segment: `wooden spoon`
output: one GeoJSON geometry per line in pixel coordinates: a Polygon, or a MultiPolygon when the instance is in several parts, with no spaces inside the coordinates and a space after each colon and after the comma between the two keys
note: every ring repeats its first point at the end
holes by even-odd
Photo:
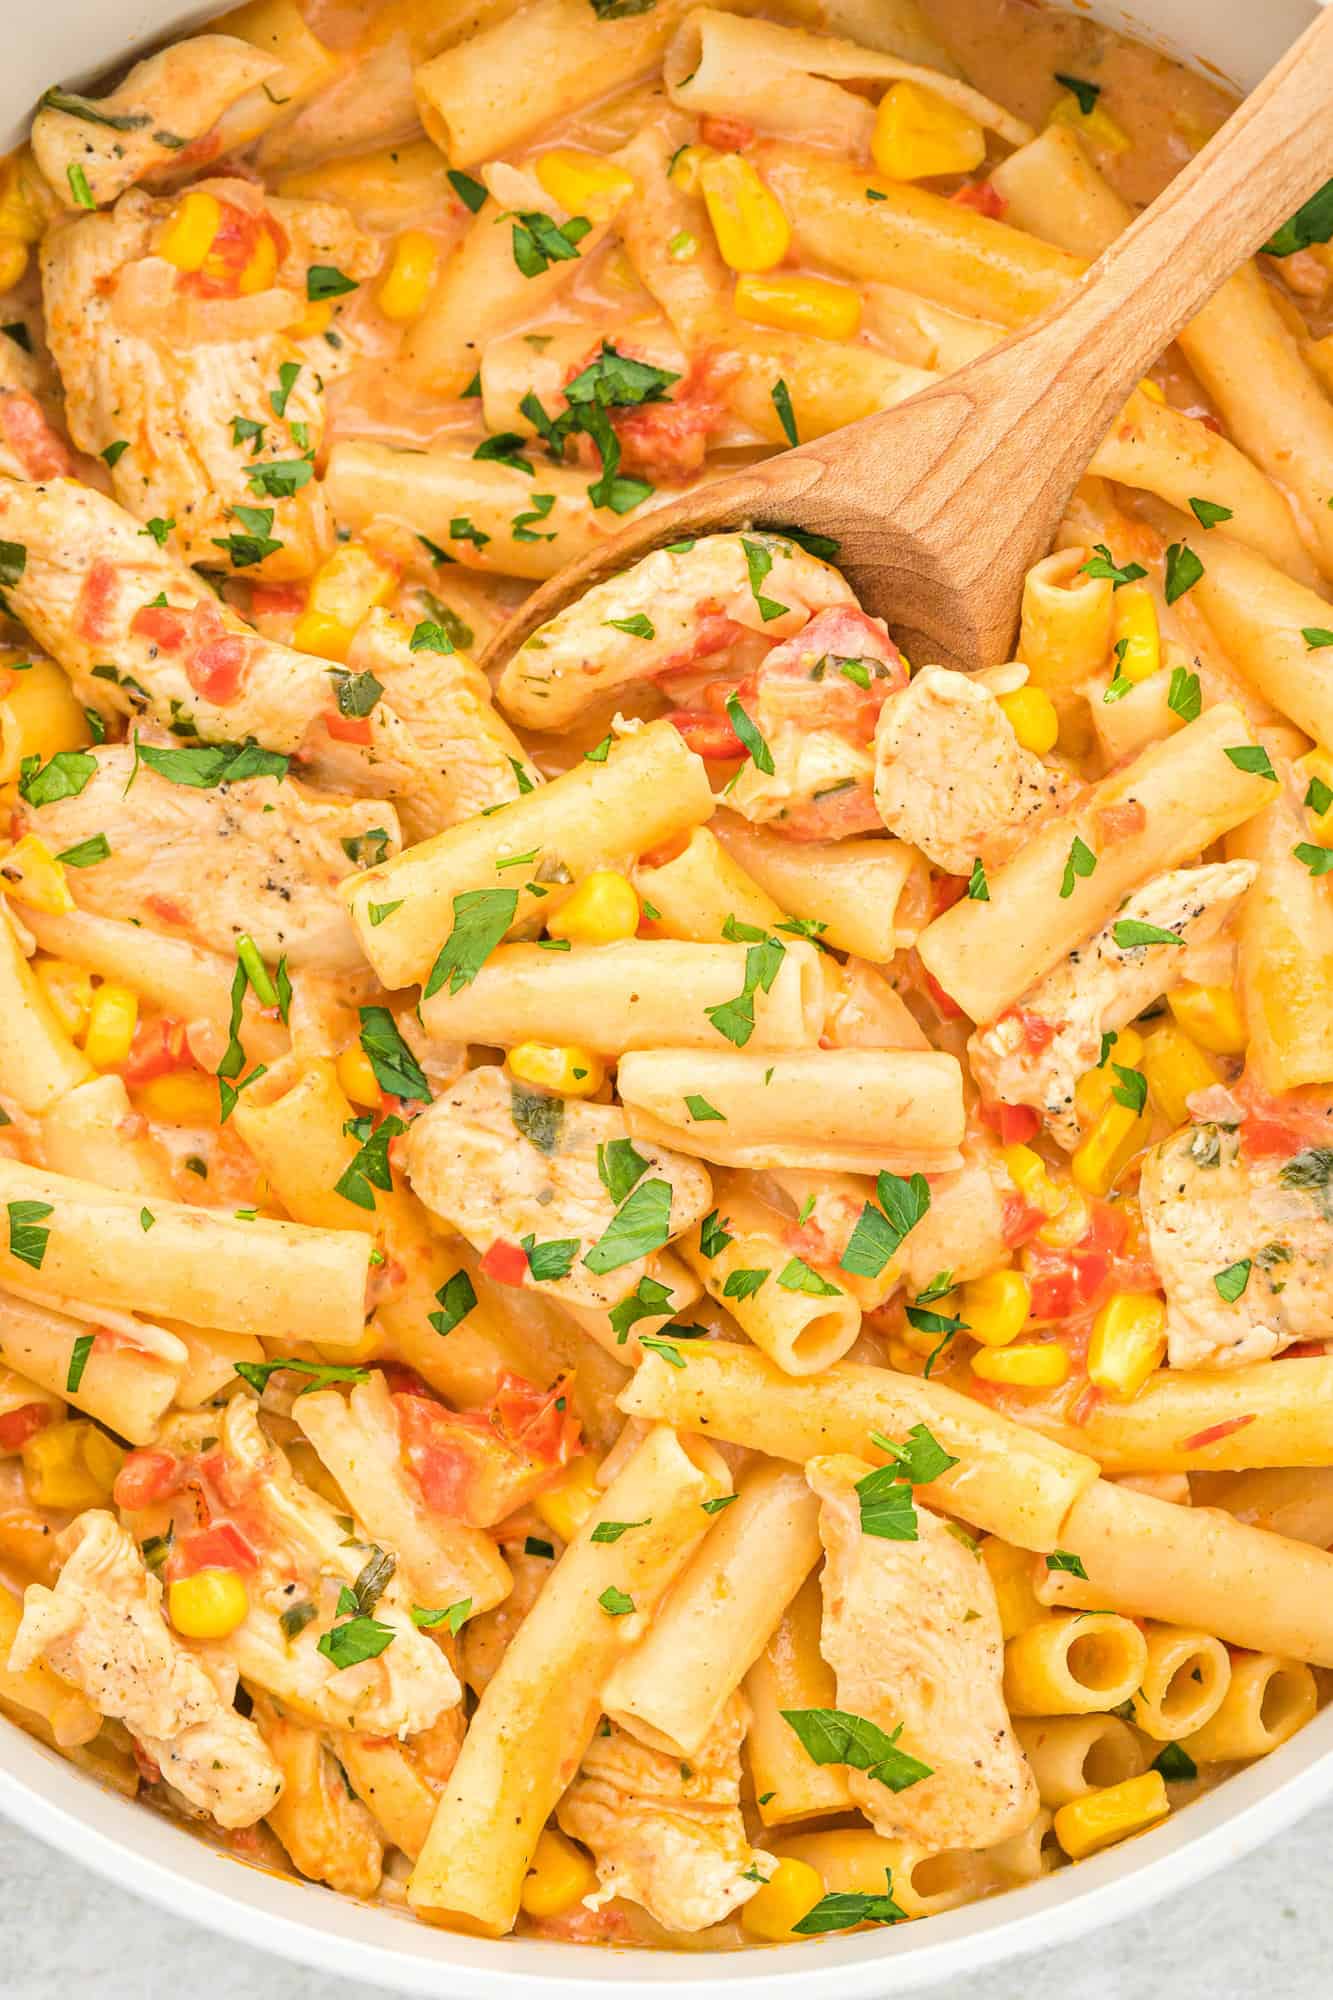
{"type": "Polygon", "coordinates": [[[497,665],[574,598],[658,545],[741,527],[794,528],[836,540],[837,561],[868,610],[885,618],[911,659],[970,669],[1011,658],[1024,572],[1048,548],[1074,486],[1114,417],[1145,370],[1217,288],[1333,171],[1333,13],[1332,6],[1305,33],[1206,146],[1052,309],[969,365],[899,404],[649,511],[537,589],[491,643],[483,664],[497,665]]]}

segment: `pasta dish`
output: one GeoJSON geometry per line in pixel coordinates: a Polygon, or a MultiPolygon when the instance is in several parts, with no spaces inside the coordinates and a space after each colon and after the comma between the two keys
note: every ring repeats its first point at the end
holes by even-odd
{"type": "Polygon", "coordinates": [[[0,1712],[63,1759],[244,1860],[476,1934],[699,1950],[769,1947],[932,1916],[1149,1831],[1311,1719],[1333,1671],[1333,183],[1231,278],[1130,396],[1025,585],[1015,655],[968,674],[905,655],[839,570],[837,544],[772,522],[657,548],[506,649],[504,624],[534,584],[680,492],[913,395],[1054,303],[1229,114],[1223,89],[1093,22],[1022,0],[473,0],[252,0],[86,94],[53,85],[0,181],[0,1712]]]}

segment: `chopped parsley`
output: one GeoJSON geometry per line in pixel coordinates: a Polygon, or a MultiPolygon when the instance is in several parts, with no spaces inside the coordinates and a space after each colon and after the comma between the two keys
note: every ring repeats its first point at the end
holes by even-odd
{"type": "Polygon", "coordinates": [[[1173,604],[1190,590],[1204,575],[1204,567],[1197,555],[1186,543],[1173,543],[1167,548],[1165,568],[1164,597],[1168,606],[1173,604]]]}
{"type": "Polygon", "coordinates": [[[1076,835],[1072,842],[1066,862],[1059,893],[1060,899],[1067,899],[1073,894],[1076,878],[1086,879],[1092,875],[1097,865],[1097,855],[1076,835]]]}
{"type": "Polygon", "coordinates": [[[879,1277],[911,1229],[924,1217],[930,1206],[930,1191],[925,1176],[917,1172],[908,1180],[881,1170],[876,1183],[877,1205],[866,1202],[840,1259],[840,1268],[853,1274],[871,1278],[879,1277]]]}
{"type": "Polygon", "coordinates": [[[385,1006],[360,1007],[360,1045],[382,1090],[401,1099],[430,1102],[431,1094],[425,1074],[397,1026],[392,1013],[385,1006]]]}
{"type": "Polygon", "coordinates": [[[1081,567],[1080,573],[1088,575],[1091,579],[1106,579],[1111,581],[1115,590],[1123,586],[1146,576],[1148,571],[1135,561],[1123,566],[1116,565],[1108,547],[1103,544],[1095,544],[1093,555],[1081,567]]]}
{"type": "Polygon", "coordinates": [[[503,939],[514,920],[518,899],[518,890],[497,888],[461,892],[453,898],[453,927],[436,958],[422,993],[427,1000],[448,983],[451,994],[456,994],[475,980],[484,962],[503,939]]]}
{"type": "Polygon", "coordinates": [[[896,1794],[932,1775],[933,1768],[897,1749],[902,1724],[890,1734],[868,1719],[847,1711],[831,1708],[780,1710],[782,1717],[795,1732],[812,1761],[818,1765],[841,1764],[863,1772],[896,1794]]]}
{"type": "Polygon", "coordinates": [[[52,1204],[29,1199],[8,1202],[7,1207],[9,1252],[14,1258],[35,1270],[41,1270],[49,1236],[49,1229],[42,1224],[54,1212],[52,1204]]]}

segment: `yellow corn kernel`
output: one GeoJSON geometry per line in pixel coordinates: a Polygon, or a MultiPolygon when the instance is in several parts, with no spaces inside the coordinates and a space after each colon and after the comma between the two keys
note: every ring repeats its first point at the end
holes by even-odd
{"type": "Polygon", "coordinates": [[[533,1503],[541,1520],[566,1542],[571,1542],[602,1500],[603,1492],[596,1479],[596,1462],[590,1454],[584,1454],[572,1460],[562,1472],[558,1481],[544,1490],[533,1503]]]}
{"type": "Polygon", "coordinates": [[[1173,1126],[1183,1125],[1189,1118],[1187,1099],[1195,1092],[1205,1090],[1220,1079],[1219,1065],[1172,1022],[1161,1025],[1146,1037],[1140,1067],[1147,1081],[1152,1101],[1173,1126]]]}
{"type": "Polygon", "coordinates": [[[226,1569],[204,1569],[192,1576],[175,1580],[168,1585],[167,1602],[171,1622],[183,1636],[203,1640],[224,1638],[236,1631],[248,1615],[249,1601],[245,1583],[237,1571],[226,1569]]]}
{"type": "Polygon", "coordinates": [[[1028,685],[998,697],[1000,706],[1010,723],[1021,746],[1036,755],[1047,755],[1055,746],[1059,731],[1059,719],[1054,703],[1044,689],[1028,685]]]}
{"type": "Polygon", "coordinates": [[[529,1915],[535,1917],[551,1917],[565,1913],[597,1889],[596,1870],[585,1852],[553,1828],[547,1827],[541,1833],[520,1893],[521,1908],[529,1915]]]}
{"type": "Polygon", "coordinates": [[[334,310],[332,301],[328,300],[304,301],[301,316],[284,329],[292,339],[299,340],[313,338],[325,332],[331,323],[334,310]]]}
{"type": "Polygon", "coordinates": [[[994,1588],[1001,1621],[1002,1635],[1006,1641],[1047,1615],[1046,1609],[1037,1600],[1032,1583],[1033,1557],[1031,1552],[1013,1545],[996,1536],[989,1536],[980,1543],[980,1552],[994,1588]]]}
{"type": "Polygon", "coordinates": [[[165,222],[156,240],[155,251],[181,271],[191,272],[202,269],[221,225],[222,209],[217,198],[206,192],[195,190],[187,193],[165,222]]]}
{"type": "Polygon", "coordinates": [[[28,245],[16,237],[0,234],[0,292],[7,292],[19,283],[27,267],[29,256],[28,245]]]}
{"type": "Polygon", "coordinates": [[[80,1427],[84,1433],[81,1442],[81,1451],[84,1464],[105,1499],[109,1498],[117,1476],[127,1456],[126,1450],[93,1424],[80,1427]]]}
{"type": "Polygon", "coordinates": [[[790,246],[791,232],[785,213],[752,164],[739,153],[724,153],[705,162],[699,169],[698,181],[721,256],[730,269],[737,272],[764,272],[781,263],[790,246]]]}
{"type": "Polygon", "coordinates": [[[1140,392],[1159,403],[1165,405],[1167,400],[1164,392],[1157,382],[1150,377],[1143,377],[1137,385],[1140,392]]]}
{"type": "Polygon", "coordinates": [[[1136,1113],[1129,1107],[1112,1100],[1101,1113],[1071,1159],[1071,1172],[1076,1183],[1086,1194],[1107,1195],[1119,1173],[1135,1152],[1147,1143],[1152,1123],[1147,1115],[1136,1113]]]}
{"type": "Polygon", "coordinates": [[[36,166],[30,147],[25,146],[0,162],[0,232],[29,244],[39,241],[55,205],[54,197],[36,166]]]}
{"type": "Polygon", "coordinates": [[[1161,662],[1160,638],[1155,605],[1150,591],[1141,585],[1131,584],[1115,592],[1113,600],[1113,640],[1119,652],[1117,672],[1133,683],[1141,682],[1157,671],[1161,662]]]}
{"type": "Polygon", "coordinates": [[[751,1936],[767,1942],[786,1942],[795,1935],[795,1927],[824,1896],[824,1879],[810,1863],[790,1856],[779,1860],[772,1876],[741,1909],[741,1927],[751,1936]]]}
{"type": "Polygon", "coordinates": [[[86,1028],[93,997],[92,977],[88,969],[63,960],[39,958],[33,961],[33,972],[61,1026],[73,1040],[78,1041],[86,1028]]]}
{"type": "Polygon", "coordinates": [[[297,622],[292,641],[298,651],[344,661],[358,626],[371,610],[384,602],[398,583],[398,571],[379,561],[364,544],[352,540],[338,548],[317,570],[310,585],[306,608],[297,622]]]}
{"type": "Polygon", "coordinates": [[[0,783],[18,779],[24,757],[38,755],[44,762],[58,751],[83,747],[92,740],[87,716],[66,674],[51,660],[13,652],[0,666],[0,783]],[[23,671],[8,671],[11,659],[15,666],[22,664],[23,671]]]}
{"type": "Polygon", "coordinates": [[[378,290],[377,299],[380,309],[388,319],[404,323],[418,318],[424,310],[434,285],[439,260],[439,248],[436,240],[422,229],[408,229],[400,234],[395,241],[386,274],[378,290]]]}
{"type": "Polygon", "coordinates": [[[152,1078],[136,1086],[133,1095],[136,1108],[150,1118],[187,1127],[212,1126],[219,1122],[220,1096],[216,1078],[193,1070],[183,1070],[152,1078]]]}
{"type": "Polygon", "coordinates": [[[1063,1205],[1057,1215],[1048,1219],[1036,1232],[1038,1241],[1051,1247],[1068,1247],[1080,1241],[1090,1227],[1093,1219],[1089,1202],[1082,1192],[1070,1183],[1057,1183],[1058,1190],[1064,1197],[1063,1205]]]}
{"type": "Polygon", "coordinates": [[[985,159],[986,141],[982,126],[933,90],[906,81],[891,84],[879,103],[871,143],[872,157],[880,172],[894,179],[911,181],[935,176],[972,173],[985,159]]]}
{"type": "Polygon", "coordinates": [[[1031,1286],[1021,1272],[1013,1269],[1001,1269],[967,1282],[962,1288],[962,1316],[972,1337],[988,1347],[1002,1347],[1014,1340],[1027,1320],[1031,1298],[1031,1286]]]}
{"type": "Polygon", "coordinates": [[[1027,1203],[1053,1218],[1061,1213],[1066,1197],[1050,1177],[1044,1160],[1030,1147],[1020,1144],[1011,1144],[1001,1148],[1001,1156],[1011,1179],[1027,1203]]]}
{"type": "Polygon", "coordinates": [[[383,1096],[371,1063],[359,1041],[344,1049],[338,1057],[335,1065],[338,1081],[346,1097],[354,1104],[377,1109],[383,1096]]]}
{"type": "Polygon", "coordinates": [[[559,148],[539,156],[535,163],[536,177],[547,193],[571,215],[583,215],[595,221],[611,217],[634,191],[634,178],[628,171],[601,155],[569,148],[559,148]]]}
{"type": "MultiPolygon", "coordinates": [[[[89,1439],[101,1436],[92,1424],[82,1420],[46,1426],[23,1445],[21,1455],[29,1496],[36,1506],[75,1510],[105,1503],[124,1454],[119,1454],[113,1467],[103,1455],[90,1456],[89,1439]]],[[[107,1440],[103,1441],[113,1453],[117,1449],[107,1440]]]]}
{"type": "Polygon", "coordinates": [[[971,1371],[983,1380],[1020,1388],[1039,1389],[1057,1387],[1067,1379],[1070,1371],[1070,1358],[1064,1347],[1057,1343],[1022,1343],[1000,1348],[985,1348],[972,1356],[971,1371]]]}
{"type": "Polygon", "coordinates": [[[674,155],[670,164],[668,178],[687,193],[698,192],[699,176],[704,165],[718,156],[715,149],[701,145],[689,145],[682,148],[674,155]]]}
{"type": "Polygon", "coordinates": [[[1138,1777],[1089,1793],[1060,1807],[1054,1818],[1054,1833],[1069,1858],[1076,1861],[1143,1829],[1167,1815],[1170,1806],[1162,1773],[1151,1769],[1138,1777]]]}
{"type": "Polygon", "coordinates": [[[1124,152],[1133,145],[1130,137],[1115,119],[1097,103],[1087,114],[1081,110],[1077,97],[1071,92],[1063,92],[1049,116],[1048,123],[1069,126],[1095,145],[1114,153],[1124,152]]]}
{"type": "Polygon", "coordinates": [[[1100,1310],[1095,1318],[1088,1348],[1087,1367],[1089,1378],[1097,1387],[1122,1400],[1131,1400],[1161,1363],[1166,1353],[1164,1303],[1156,1294],[1125,1292],[1114,1294],[1100,1310]]]}
{"type": "Polygon", "coordinates": [[[1247,1034],[1235,992],[1229,985],[1205,985],[1183,982],[1168,994],[1168,1005],[1177,1025],[1200,1048],[1218,1055],[1240,1055],[1247,1047],[1247,1034]]]}
{"type": "Polygon", "coordinates": [[[1112,1092],[1121,1085],[1113,1065],[1128,1068],[1137,1067],[1141,1059],[1144,1044],[1142,1036],[1131,1027],[1118,1030],[1105,1062],[1081,1075],[1075,1090],[1075,1109],[1081,1121],[1086,1125],[1093,1123],[1112,1099],[1112,1092]]]}
{"type": "Polygon", "coordinates": [[[859,332],[862,310],[862,295],[851,286],[821,278],[784,273],[765,275],[753,273],[738,277],[734,293],[734,308],[737,316],[755,324],[837,340],[850,340],[859,332]]]}
{"type": "Polygon", "coordinates": [[[76,906],[66,884],[64,868],[43,840],[33,834],[27,834],[0,858],[0,879],[9,895],[16,901],[48,914],[66,914],[76,906]]]}
{"type": "Polygon", "coordinates": [[[510,1050],[507,1060],[511,1074],[524,1083],[553,1092],[563,1097],[591,1097],[600,1090],[605,1080],[605,1066],[600,1057],[589,1049],[576,1045],[552,1045],[528,1040],[510,1050]]]}
{"type": "Polygon", "coordinates": [[[268,289],[275,283],[278,266],[277,247],[271,232],[264,228],[258,236],[253,251],[237,278],[237,288],[240,295],[252,295],[268,289]]]}
{"type": "Polygon", "coordinates": [[[85,1051],[95,1068],[102,1070],[112,1069],[124,1063],[129,1055],[137,1022],[138,1000],[136,993],[123,985],[104,983],[94,993],[84,1045],[85,1051]]]}
{"type": "Polygon", "coordinates": [[[546,924],[549,935],[582,944],[605,944],[634,936],[637,931],[641,912],[637,894],[627,876],[610,870],[598,870],[583,878],[572,894],[546,924]]]}

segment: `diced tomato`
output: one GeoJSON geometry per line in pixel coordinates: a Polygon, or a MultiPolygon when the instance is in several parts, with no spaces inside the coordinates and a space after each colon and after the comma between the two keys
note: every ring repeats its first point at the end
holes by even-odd
{"type": "Polygon", "coordinates": [[[1232,1090],[1246,1111],[1239,1133],[1243,1156],[1249,1159],[1292,1155],[1307,1148],[1333,1145],[1333,1097],[1326,1086],[1277,1094],[1268,1093],[1248,1071],[1232,1090]]]}
{"type": "Polygon", "coordinates": [[[666,718],[679,732],[688,748],[707,761],[720,762],[737,760],[745,755],[744,747],[736,735],[730,720],[701,709],[671,711],[666,718]]]}
{"type": "Polygon", "coordinates": [[[455,1412],[431,1397],[399,1394],[394,1395],[404,1455],[428,1506],[486,1528],[525,1505],[549,1482],[552,1473],[582,1451],[578,1424],[570,1409],[563,1381],[545,1390],[517,1375],[503,1373],[491,1404],[464,1412],[455,1412]]]}
{"type": "Polygon", "coordinates": [[[254,211],[223,199],[221,221],[202,268],[182,276],[180,288],[202,297],[236,297],[241,278],[259,246],[261,237],[267,233],[272,239],[277,263],[281,263],[287,251],[287,237],[278,222],[266,211],[254,211]]]}
{"type": "Polygon", "coordinates": [[[189,921],[189,913],[178,901],[155,892],[149,892],[144,899],[147,908],[163,923],[185,928],[189,921]]]}
{"type": "Polygon", "coordinates": [[[984,1123],[997,1133],[1003,1145],[1027,1143],[1041,1128],[1041,1118],[1033,1107],[1025,1105],[1013,1105],[1001,1102],[983,1102],[978,1109],[984,1123]]]}
{"type": "Polygon", "coordinates": [[[1155,1290],[1158,1281],[1146,1256],[1127,1249],[1128,1221],[1123,1208],[1096,1201],[1090,1226],[1076,1244],[1066,1247],[1031,1244],[1024,1262],[1032,1286],[1031,1315],[1037,1321],[1057,1321],[1094,1309],[1109,1288],[1155,1290]]]}
{"type": "Polygon", "coordinates": [[[76,626],[85,638],[94,642],[104,640],[109,634],[111,609],[118,593],[118,574],[114,565],[104,558],[98,557],[91,563],[80,591],[75,613],[76,626]]]}
{"type": "Polygon", "coordinates": [[[169,1452],[151,1449],[142,1449],[131,1452],[122,1465],[114,1481],[113,1494],[116,1506],[128,1512],[139,1511],[168,1497],[179,1489],[183,1462],[169,1452]]]}
{"type": "Polygon", "coordinates": [[[175,1581],[207,1569],[253,1570],[258,1567],[259,1559],[257,1552],[232,1522],[223,1521],[177,1538],[165,1563],[163,1573],[167,1581],[175,1581]]]}
{"type": "Polygon", "coordinates": [[[990,219],[1002,220],[1007,210],[1008,201],[989,179],[966,185],[956,190],[950,199],[960,206],[969,208],[990,219]]]}
{"type": "Polygon", "coordinates": [[[670,387],[664,399],[609,413],[622,449],[623,467],[659,483],[682,482],[702,469],[709,437],[729,414],[725,390],[738,365],[733,358],[705,355],[692,364],[684,378],[670,387]]]}
{"type": "Polygon", "coordinates": [[[1011,1249],[1028,1241],[1047,1220],[1045,1212],[1026,1202],[1021,1195],[1014,1193],[1004,1197],[1002,1208],[1002,1232],[1006,1243],[1011,1249]]]}
{"type": "Polygon", "coordinates": [[[269,585],[257,583],[250,586],[250,609],[253,617],[298,615],[305,609],[308,593],[306,585],[299,583],[269,585]]]}
{"type": "MultiPolygon", "coordinates": [[[[820,610],[798,633],[774,646],[760,663],[753,678],[756,696],[762,699],[765,709],[811,728],[832,729],[860,746],[873,740],[879,712],[888,696],[906,686],[907,672],[898,649],[881,624],[854,606],[841,605],[820,610]]],[[[739,690],[745,707],[748,689],[739,690]]]]}
{"type": "Polygon", "coordinates": [[[511,1286],[520,1286],[527,1280],[528,1264],[526,1254],[519,1244],[498,1238],[488,1248],[481,1260],[481,1269],[486,1276],[496,1283],[511,1286]]]}
{"type": "Polygon", "coordinates": [[[741,150],[753,143],[756,135],[755,128],[744,120],[724,116],[706,115],[700,119],[700,139],[703,144],[724,152],[741,150]]]}
{"type": "Polygon", "coordinates": [[[1244,1428],[1255,1421],[1255,1413],[1249,1413],[1225,1420],[1180,1440],[1175,1448],[1186,1451],[1201,1450],[1244,1428]]]}
{"type": "Polygon", "coordinates": [[[39,1431],[47,1426],[53,1419],[54,1413],[49,1405],[41,1403],[24,1404],[0,1417],[0,1451],[17,1452],[39,1431]]]}
{"type": "Polygon", "coordinates": [[[144,637],[162,650],[176,652],[184,645],[187,633],[187,618],[185,613],[172,607],[149,604],[138,609],[131,620],[130,629],[132,634],[144,637]]]}
{"type": "Polygon", "coordinates": [[[1110,845],[1142,831],[1147,821],[1146,810],[1140,801],[1129,799],[1108,807],[1098,809],[1095,816],[1101,840],[1104,845],[1110,845]]]}
{"type": "Polygon", "coordinates": [[[73,459],[63,440],[53,428],[36,398],[22,390],[0,390],[0,432],[29,479],[37,480],[73,476],[73,459]]]}
{"type": "Polygon", "coordinates": [[[1063,1024],[1057,1021],[1052,1021],[1023,1008],[1011,1008],[998,1018],[1002,1020],[1015,1020],[1021,1029],[1024,1049],[1031,1054],[1038,1054],[1048,1047],[1063,1024]]]}
{"type": "Polygon", "coordinates": [[[964,1011],[947,993],[931,973],[925,972],[924,979],[926,989],[943,1019],[961,1019],[966,1018],[964,1011]]]}
{"type": "Polygon", "coordinates": [[[138,1084],[194,1065],[187,1045],[185,1023],[162,1015],[155,1020],[138,1022],[128,1059],[122,1067],[122,1073],[127,1083],[138,1084]]]}
{"type": "Polygon", "coordinates": [[[224,705],[234,700],[239,692],[249,652],[248,638],[228,631],[216,605],[202,602],[193,609],[190,630],[190,651],[185,663],[186,676],[195,692],[211,702],[224,705]]]}
{"type": "Polygon", "coordinates": [[[323,717],[328,735],[334,740],[362,746],[368,746],[373,742],[370,717],[346,717],[337,710],[325,711],[323,717]]]}
{"type": "Polygon", "coordinates": [[[967,883],[966,878],[937,874],[931,876],[931,917],[941,915],[966,895],[967,883]]]}
{"type": "Polygon", "coordinates": [[[646,869],[657,869],[667,865],[681,855],[689,844],[690,834],[681,833],[653,848],[645,851],[639,858],[640,866],[646,869]]]}
{"type": "Polygon", "coordinates": [[[1326,1352],[1325,1343],[1321,1340],[1308,1340],[1294,1343],[1284,1350],[1278,1358],[1284,1360],[1298,1358],[1323,1358],[1326,1352]]]}
{"type": "Polygon", "coordinates": [[[660,680],[670,675],[695,669],[701,662],[726,652],[751,638],[748,628],[733,619],[714,602],[705,600],[698,608],[694,631],[687,646],[670,657],[655,670],[654,679],[660,680]]]}

